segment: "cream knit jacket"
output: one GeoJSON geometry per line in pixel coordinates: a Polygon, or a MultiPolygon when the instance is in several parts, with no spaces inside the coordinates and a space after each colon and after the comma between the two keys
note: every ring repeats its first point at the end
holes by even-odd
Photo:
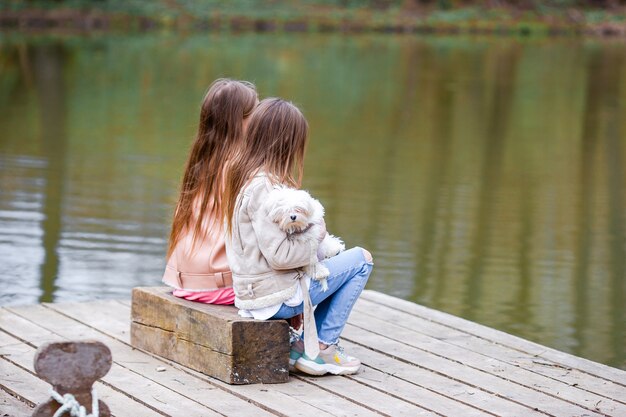
{"type": "Polygon", "coordinates": [[[302,273],[299,268],[309,264],[312,253],[316,253],[319,242],[315,239],[311,242],[299,242],[291,239],[272,222],[262,204],[274,187],[265,174],[257,174],[239,194],[233,216],[231,235],[226,235],[226,251],[229,265],[233,275],[233,286],[235,294],[235,305],[242,309],[253,309],[267,307],[281,303],[294,295],[302,273]]]}
{"type": "Polygon", "coordinates": [[[271,221],[267,209],[262,205],[274,187],[265,174],[258,174],[239,193],[233,215],[231,233],[226,233],[226,249],[227,257],[232,273],[235,304],[238,308],[247,310],[272,306],[283,302],[295,294],[298,285],[301,286],[303,296],[305,351],[309,357],[316,358],[319,352],[317,332],[311,302],[303,273],[300,268],[308,264],[313,255],[317,254],[319,240],[303,241],[292,240],[271,221]]]}

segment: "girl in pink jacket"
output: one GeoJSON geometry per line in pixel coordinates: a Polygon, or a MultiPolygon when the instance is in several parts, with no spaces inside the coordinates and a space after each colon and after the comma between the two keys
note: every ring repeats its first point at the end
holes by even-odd
{"type": "Polygon", "coordinates": [[[258,96],[254,85],[248,82],[225,79],[218,79],[212,83],[202,102],[198,130],[187,161],[174,216],[169,242],[167,263],[162,282],[174,288],[173,295],[189,300],[213,304],[233,304],[235,298],[232,287],[232,275],[226,259],[222,214],[217,212],[224,182],[223,173],[229,160],[241,143],[249,117],[258,103],[258,96]]]}

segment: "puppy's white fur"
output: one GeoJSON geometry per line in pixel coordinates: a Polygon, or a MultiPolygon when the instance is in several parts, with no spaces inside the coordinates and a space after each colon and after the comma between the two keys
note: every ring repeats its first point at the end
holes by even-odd
{"type": "MultiPolygon", "coordinates": [[[[324,209],[320,202],[312,197],[307,191],[284,187],[278,187],[271,191],[264,205],[271,220],[291,239],[310,242],[313,246],[317,241],[322,231],[321,225],[324,215],[324,209]]],[[[309,264],[303,268],[305,273],[313,279],[320,280],[324,292],[328,289],[326,280],[330,271],[319,261],[336,255],[346,249],[342,240],[326,232],[325,238],[319,243],[317,254],[313,254],[309,264]]]]}

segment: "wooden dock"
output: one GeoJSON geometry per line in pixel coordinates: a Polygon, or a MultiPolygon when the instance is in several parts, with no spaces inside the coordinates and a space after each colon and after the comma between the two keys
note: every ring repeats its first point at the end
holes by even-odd
{"type": "Polygon", "coordinates": [[[373,291],[366,291],[358,302],[345,330],[342,344],[349,353],[360,358],[364,364],[362,371],[354,376],[308,377],[300,374],[292,375],[286,384],[229,385],[171,362],[132,348],[129,341],[130,301],[103,301],[0,308],[0,416],[29,416],[35,404],[47,400],[50,386],[34,375],[33,358],[36,348],[47,341],[93,339],[104,342],[112,351],[114,364],[109,372],[96,386],[99,397],[107,403],[115,416],[143,417],[158,416],[198,417],[203,416],[456,416],[626,416],[626,372],[564,353],[443,313],[373,291]]]}

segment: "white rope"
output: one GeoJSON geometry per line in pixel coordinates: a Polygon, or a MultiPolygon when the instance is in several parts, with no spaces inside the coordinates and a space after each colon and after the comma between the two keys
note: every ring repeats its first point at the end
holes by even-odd
{"type": "Polygon", "coordinates": [[[57,401],[61,406],[52,417],[59,417],[69,411],[72,417],[99,417],[99,407],[97,395],[95,388],[92,388],[92,413],[87,415],[85,407],[78,402],[72,394],[67,393],[62,396],[53,389],[51,389],[51,397],[57,401]]]}

